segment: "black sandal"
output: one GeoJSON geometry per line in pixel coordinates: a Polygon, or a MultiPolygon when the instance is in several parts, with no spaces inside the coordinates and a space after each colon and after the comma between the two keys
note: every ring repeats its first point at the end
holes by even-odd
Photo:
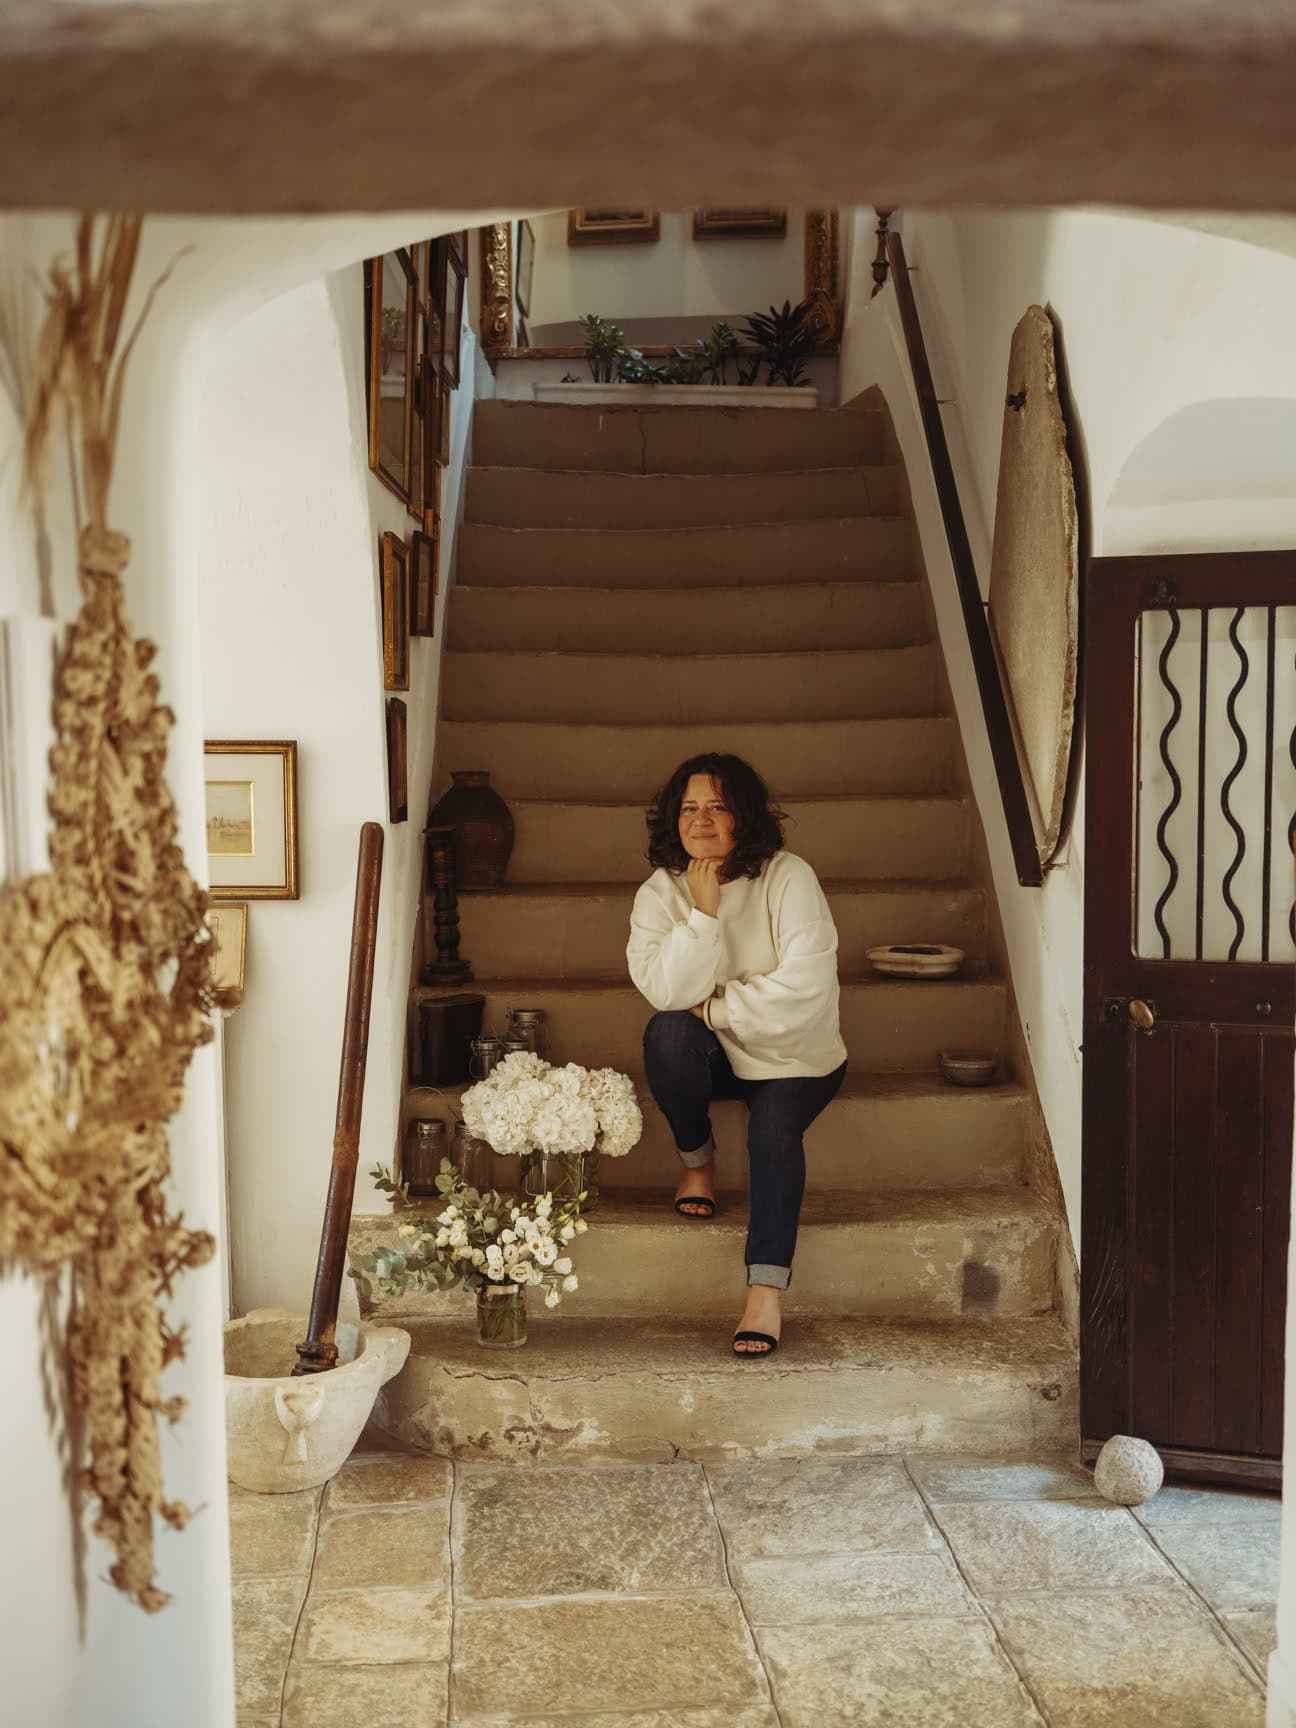
{"type": "Polygon", "coordinates": [[[716,1209],[716,1200],[704,1195],[682,1197],[674,1202],[674,1210],[682,1216],[698,1221],[704,1221],[714,1216],[716,1209]],[[704,1211],[685,1210],[692,1207],[705,1207],[704,1211]]]}
{"type": "Polygon", "coordinates": [[[734,1336],[732,1354],[740,1360],[759,1360],[773,1355],[778,1346],[778,1339],[766,1334],[754,1331],[740,1330],[734,1336]],[[740,1351],[735,1347],[741,1342],[765,1344],[767,1348],[761,1351],[740,1351]]]}

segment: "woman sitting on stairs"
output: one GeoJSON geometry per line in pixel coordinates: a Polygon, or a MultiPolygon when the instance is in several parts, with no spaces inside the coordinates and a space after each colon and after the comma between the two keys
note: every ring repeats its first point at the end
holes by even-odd
{"type": "Polygon", "coordinates": [[[837,933],[813,868],[785,849],[780,817],[759,774],[737,756],[705,753],[678,766],[648,813],[650,862],[657,867],[635,896],[628,953],[632,981],[655,1010],[644,1037],[646,1075],[654,1098],[669,1124],[684,1168],[674,1207],[683,1216],[703,1221],[715,1215],[714,1142],[708,1109],[713,1099],[741,1099],[749,1109],[750,1220],[746,1246],[748,1297],[732,1351],[744,1359],[772,1354],[781,1333],[781,1293],[789,1284],[805,1181],[803,1133],[840,1089],[847,1063],[838,1018],[837,933]]]}

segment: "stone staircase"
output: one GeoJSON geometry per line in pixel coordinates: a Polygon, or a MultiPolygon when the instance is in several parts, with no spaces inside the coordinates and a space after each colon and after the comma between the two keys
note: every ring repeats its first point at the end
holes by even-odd
{"type": "MultiPolygon", "coordinates": [[[[478,1349],[463,1296],[382,1305],[416,1334],[409,1364],[382,1397],[379,1419],[404,1441],[460,1455],[661,1457],[830,1450],[1058,1451],[1077,1434],[1076,1354],[1055,1311],[1059,1216],[1026,1179],[1039,1117],[1029,1090],[1013,1076],[980,1092],[950,1089],[935,1072],[939,1048],[1016,1048],[994,917],[979,867],[980,839],[906,509],[906,486],[881,413],[574,408],[479,402],[443,674],[437,785],[456,767],[484,767],[513,808],[518,836],[505,889],[460,897],[462,945],[497,1028],[511,1005],[547,1009],[555,1059],[621,1066],[641,1081],[646,1137],[628,1159],[603,1162],[604,1199],[578,1246],[582,1292],[554,1316],[535,1315],[527,1350],[500,1358],[478,1349]],[[746,1173],[742,1106],[715,1108],[722,1210],[711,1225],[687,1225],[668,1209],[678,1170],[668,1132],[642,1087],[640,1039],[649,1009],[627,981],[624,954],[633,889],[646,874],[644,804],[677,761],[699,749],[735,750],[757,764],[790,817],[787,839],[820,873],[839,929],[842,1024],[852,1063],[843,1091],[807,1135],[809,1185],[782,1352],[768,1365],[732,1361],[727,1336],[741,1309],[746,1173]],[[953,941],[969,953],[963,974],[950,982],[890,982],[869,971],[865,949],[895,939],[953,941]]],[[[388,1219],[357,1217],[351,1244],[360,1253],[392,1233],[388,1219]]],[[[407,1107],[424,1115],[447,1101],[414,1091],[407,1107]]]]}

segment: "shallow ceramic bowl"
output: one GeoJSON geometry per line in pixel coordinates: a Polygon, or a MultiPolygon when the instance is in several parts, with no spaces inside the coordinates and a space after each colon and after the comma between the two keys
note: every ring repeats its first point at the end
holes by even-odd
{"type": "Polygon", "coordinates": [[[991,1084],[995,1078],[1000,1064],[999,1056],[995,1053],[942,1051],[938,1057],[939,1067],[943,1078],[950,1084],[966,1087],[979,1087],[991,1084]]]}
{"type": "Polygon", "coordinates": [[[908,978],[945,978],[958,973],[965,957],[962,949],[942,944],[902,943],[869,948],[867,957],[874,969],[888,976],[908,978]]]}

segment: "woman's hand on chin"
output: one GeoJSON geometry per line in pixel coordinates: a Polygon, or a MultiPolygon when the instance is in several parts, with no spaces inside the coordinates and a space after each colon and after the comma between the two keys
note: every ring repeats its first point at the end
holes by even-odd
{"type": "Polygon", "coordinates": [[[688,864],[686,877],[691,896],[695,907],[706,916],[717,917],[720,908],[721,868],[724,861],[720,859],[695,859],[688,864]]]}

